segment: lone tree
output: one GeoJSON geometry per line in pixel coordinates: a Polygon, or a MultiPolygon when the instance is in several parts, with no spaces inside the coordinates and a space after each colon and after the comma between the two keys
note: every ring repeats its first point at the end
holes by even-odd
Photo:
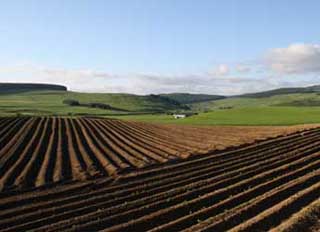
{"type": "Polygon", "coordinates": [[[112,109],[112,107],[110,105],[102,103],[88,103],[88,106],[93,108],[108,109],[112,109]]]}
{"type": "Polygon", "coordinates": [[[63,105],[64,104],[71,106],[80,106],[80,105],[79,101],[71,99],[66,99],[63,101],[63,105]]]}

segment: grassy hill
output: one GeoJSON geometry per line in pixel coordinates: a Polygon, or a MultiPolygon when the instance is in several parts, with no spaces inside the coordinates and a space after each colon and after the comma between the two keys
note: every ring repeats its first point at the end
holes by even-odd
{"type": "Polygon", "coordinates": [[[210,111],[225,108],[233,108],[256,107],[281,106],[307,107],[311,106],[313,107],[320,106],[320,97],[319,93],[297,93],[293,94],[286,94],[276,95],[269,97],[259,97],[255,98],[251,97],[236,97],[228,98],[220,100],[204,102],[191,104],[190,106],[193,110],[198,111],[210,111]]]}
{"type": "Polygon", "coordinates": [[[224,107],[237,107],[260,106],[320,106],[319,102],[319,98],[317,94],[320,94],[320,85],[313,86],[306,87],[288,88],[282,88],[266,91],[255,93],[244,94],[235,96],[223,96],[219,95],[197,94],[181,93],[163,94],[160,95],[174,100],[182,104],[186,104],[190,105],[192,109],[197,111],[210,110],[219,108],[224,107]]]}
{"type": "Polygon", "coordinates": [[[320,106],[320,85],[313,86],[296,88],[281,88],[273,90],[256,93],[245,94],[236,96],[227,97],[220,99],[191,103],[190,106],[193,110],[198,111],[210,111],[223,108],[232,108],[255,107],[278,106],[286,106],[305,107],[310,106],[314,107],[316,106],[320,106]]]}
{"type": "Polygon", "coordinates": [[[18,114],[29,115],[94,115],[125,114],[156,113],[177,110],[187,110],[188,107],[173,100],[168,98],[156,95],[138,96],[140,95],[124,94],[94,93],[85,93],[66,91],[65,87],[49,85],[39,85],[1,84],[0,91],[0,115],[14,115],[18,114]],[[86,107],[82,106],[70,106],[63,103],[66,99],[70,100],[70,99],[78,101],[85,105],[89,103],[101,103],[110,105],[112,108],[120,110],[110,110],[86,107]]]}
{"type": "Polygon", "coordinates": [[[67,91],[67,87],[60,85],[49,84],[45,84],[25,83],[0,83],[0,94],[15,93],[33,91],[67,91]]]}
{"type": "Polygon", "coordinates": [[[178,102],[182,104],[189,104],[193,103],[204,102],[209,101],[223,99],[227,97],[218,95],[198,94],[180,93],[172,93],[168,94],[160,94],[160,96],[164,96],[178,102]]]}
{"type": "Polygon", "coordinates": [[[176,120],[169,116],[164,115],[160,116],[150,115],[145,115],[138,117],[124,117],[129,120],[140,120],[150,122],[170,123],[181,124],[214,125],[284,125],[297,124],[320,123],[320,86],[312,86],[303,88],[284,88],[252,94],[246,94],[238,96],[228,97],[221,99],[199,102],[195,102],[188,104],[193,111],[200,112],[199,115],[181,120],[176,120]]]}
{"type": "Polygon", "coordinates": [[[254,98],[259,98],[270,97],[278,95],[296,94],[311,93],[315,93],[320,92],[320,85],[316,85],[314,86],[305,87],[287,88],[282,88],[266,91],[255,93],[254,93],[245,94],[241,95],[235,97],[254,98]]]}
{"type": "Polygon", "coordinates": [[[18,88],[15,86],[6,86],[2,85],[2,91],[0,91],[0,116],[21,114],[26,115],[93,115],[111,117],[119,117],[126,120],[134,120],[152,122],[183,124],[212,125],[280,125],[308,123],[320,123],[320,94],[318,86],[303,88],[280,89],[261,93],[257,95],[244,95],[233,97],[227,97],[211,95],[191,94],[181,94],[149,95],[143,96],[128,94],[88,93],[83,93],[68,91],[64,88],[57,87],[60,90],[48,90],[44,88],[56,88],[56,86],[33,86],[18,88]],[[200,112],[199,114],[186,119],[176,120],[171,116],[165,113],[169,112],[184,111],[189,109],[184,103],[186,103],[194,111],[200,112]],[[102,109],[89,107],[91,103],[99,103],[111,106],[109,109],[102,109]],[[63,103],[66,99],[80,102],[82,106],[71,106],[63,103]]]}

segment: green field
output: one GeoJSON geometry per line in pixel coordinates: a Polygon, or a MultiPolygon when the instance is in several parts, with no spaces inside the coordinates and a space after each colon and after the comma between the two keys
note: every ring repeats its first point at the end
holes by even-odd
{"type": "Polygon", "coordinates": [[[142,96],[130,94],[92,93],[82,93],[69,91],[47,90],[41,90],[42,86],[34,86],[40,89],[31,91],[21,88],[25,85],[19,85],[7,86],[3,85],[0,94],[0,116],[35,115],[86,116],[94,116],[120,118],[120,119],[150,122],[198,125],[286,125],[316,123],[320,123],[320,92],[308,93],[310,92],[285,94],[282,89],[280,94],[269,96],[270,92],[261,93],[254,97],[242,96],[219,99],[222,96],[191,94],[170,94],[165,96],[153,95],[142,96]],[[189,106],[193,112],[197,112],[200,114],[183,119],[175,119],[168,113],[179,112],[185,112],[186,108],[183,102],[193,102],[189,106]],[[88,107],[87,103],[100,103],[107,104],[113,108],[103,109],[88,107]],[[67,98],[81,102],[82,106],[70,106],[63,103],[67,98]]]}
{"type": "Polygon", "coordinates": [[[224,107],[242,108],[245,107],[256,107],[279,106],[296,106],[301,107],[316,106],[320,106],[320,97],[319,93],[299,93],[297,94],[289,94],[277,95],[269,97],[250,98],[248,97],[236,97],[223,99],[214,101],[210,101],[192,104],[190,105],[193,110],[200,111],[206,111],[215,110],[224,107]]]}
{"type": "Polygon", "coordinates": [[[165,99],[150,95],[146,96],[133,95],[129,94],[91,93],[83,93],[67,91],[25,91],[27,92],[11,93],[0,93],[0,116],[18,115],[16,114],[25,115],[94,115],[127,114],[145,113],[174,110],[182,108],[165,99]],[[78,106],[69,106],[62,103],[66,99],[71,99],[79,101],[82,103],[102,103],[110,105],[110,106],[128,111],[128,112],[109,110],[78,106]]]}
{"type": "Polygon", "coordinates": [[[170,115],[155,115],[123,116],[117,117],[125,120],[129,120],[160,123],[199,125],[292,125],[299,124],[320,123],[320,107],[247,107],[242,108],[237,108],[225,110],[217,110],[212,112],[204,113],[183,119],[175,119],[170,115]]]}

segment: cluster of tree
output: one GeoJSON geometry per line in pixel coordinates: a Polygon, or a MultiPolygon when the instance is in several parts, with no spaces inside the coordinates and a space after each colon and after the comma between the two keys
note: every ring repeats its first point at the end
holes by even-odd
{"type": "Polygon", "coordinates": [[[83,106],[95,108],[106,109],[112,109],[112,107],[110,105],[102,103],[80,103],[79,101],[71,99],[66,99],[62,102],[65,104],[71,106],[83,106]]]}
{"type": "Polygon", "coordinates": [[[89,104],[85,104],[89,107],[103,109],[113,109],[110,105],[102,103],[87,103],[89,104]]]}
{"type": "Polygon", "coordinates": [[[220,106],[219,109],[233,109],[233,106],[220,106]]]}
{"type": "Polygon", "coordinates": [[[154,99],[158,99],[160,101],[165,102],[169,105],[172,105],[178,108],[185,110],[191,110],[189,109],[191,108],[186,105],[182,104],[179,102],[166,96],[151,94],[149,96],[154,99]]]}
{"type": "Polygon", "coordinates": [[[94,108],[110,110],[123,111],[128,111],[123,109],[113,107],[107,104],[103,103],[80,103],[79,101],[72,99],[65,99],[62,103],[71,106],[80,106],[94,108]]]}
{"type": "Polygon", "coordinates": [[[160,96],[169,98],[178,102],[182,104],[190,104],[194,103],[210,101],[223,99],[227,97],[219,95],[197,94],[181,93],[172,93],[170,94],[160,94],[160,96]]]}
{"type": "Polygon", "coordinates": [[[63,101],[63,105],[64,104],[71,106],[80,106],[81,105],[79,101],[71,99],[66,99],[63,101]]]}

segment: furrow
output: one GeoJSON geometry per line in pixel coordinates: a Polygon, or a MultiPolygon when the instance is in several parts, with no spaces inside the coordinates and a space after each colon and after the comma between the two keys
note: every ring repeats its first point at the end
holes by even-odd
{"type": "MultiPolygon", "coordinates": [[[[120,213],[119,216],[121,220],[125,220],[129,217],[139,217],[142,211],[144,211],[144,214],[149,214],[158,211],[162,205],[168,207],[166,210],[170,209],[169,205],[174,205],[175,209],[175,203],[179,203],[183,205],[183,201],[188,199],[182,196],[189,196],[189,198],[189,200],[196,196],[203,194],[214,191],[210,185],[211,189],[207,189],[210,187],[205,186],[206,191],[202,190],[202,192],[198,189],[194,190],[191,194],[187,192],[181,195],[178,195],[176,200],[168,201],[166,198],[159,202],[157,198],[152,199],[152,201],[155,201],[154,205],[142,206],[142,210],[141,212],[141,208],[137,208],[137,202],[131,202],[125,203],[119,206],[119,207],[102,210],[99,213],[95,212],[88,218],[85,220],[88,221],[93,220],[98,217],[98,218],[102,216],[105,217],[107,211],[109,215],[113,215],[108,219],[103,219],[108,221],[107,225],[108,224],[112,224],[116,223],[119,219],[116,219],[116,212],[120,213]],[[126,213],[122,214],[120,209],[124,209],[126,213]],[[131,207],[134,210],[130,210],[131,207]]],[[[261,177],[261,173],[259,178],[255,180],[250,180],[244,183],[247,187],[259,181],[263,181],[267,174],[271,178],[276,174],[278,174],[273,171],[269,171],[261,177]]],[[[284,162],[280,169],[278,175],[280,171],[284,172],[288,165],[284,162]]],[[[240,186],[237,191],[241,191],[246,187],[240,186]]],[[[137,201],[141,201],[141,204],[145,204],[145,199],[141,199],[137,201]]],[[[78,218],[83,224],[84,219],[82,216],[78,218]]],[[[75,220],[77,218],[73,218],[75,219],[68,221],[68,224],[75,220]]],[[[221,182],[219,188],[224,188],[221,182]]],[[[300,161],[300,162],[304,159],[302,157],[300,161]]],[[[164,214],[164,218],[170,218],[165,216],[164,214]]],[[[303,165],[302,163],[298,165],[303,165]]],[[[244,178],[248,178],[248,176],[244,178]]],[[[239,181],[235,182],[236,183],[239,181]]]]}
{"type": "MultiPolygon", "coordinates": [[[[247,170],[253,170],[253,168],[249,169],[249,164],[254,164],[265,159],[269,157],[277,157],[280,153],[273,154],[271,149],[271,156],[263,153],[258,155],[257,158],[249,157],[249,162],[243,162],[246,161],[239,156],[240,161],[240,165],[238,164],[232,166],[232,163],[226,163],[223,165],[229,168],[222,168],[218,171],[220,164],[219,163],[209,167],[211,169],[205,169],[201,168],[201,171],[196,171],[195,173],[191,173],[187,175],[178,176],[180,179],[174,178],[168,178],[164,180],[166,181],[153,182],[149,185],[143,184],[144,190],[143,192],[147,194],[154,192],[157,192],[172,188],[179,185],[185,185],[202,179],[220,175],[230,170],[231,171],[227,176],[235,176],[237,173],[242,172],[243,167],[248,167],[243,170],[249,171],[247,170]],[[232,170],[235,170],[236,168],[235,174],[232,174],[232,170]],[[259,157],[261,157],[260,159],[256,159],[259,157]]],[[[113,198],[118,198],[122,196],[127,196],[130,194],[136,197],[142,196],[141,194],[137,195],[135,191],[138,191],[140,187],[138,185],[133,188],[127,188],[124,190],[119,192],[112,191],[111,196],[110,194],[106,195],[108,193],[110,193],[110,191],[102,189],[103,190],[95,191],[91,196],[95,196],[103,194],[105,198],[109,197],[115,199],[113,198]]],[[[90,195],[84,194],[83,198],[87,199],[90,195]]],[[[290,149],[297,149],[297,146],[291,146],[290,149]]],[[[65,200],[69,202],[73,199],[69,198],[65,200]]],[[[72,197],[79,200],[80,195],[79,197],[72,197]]]]}

